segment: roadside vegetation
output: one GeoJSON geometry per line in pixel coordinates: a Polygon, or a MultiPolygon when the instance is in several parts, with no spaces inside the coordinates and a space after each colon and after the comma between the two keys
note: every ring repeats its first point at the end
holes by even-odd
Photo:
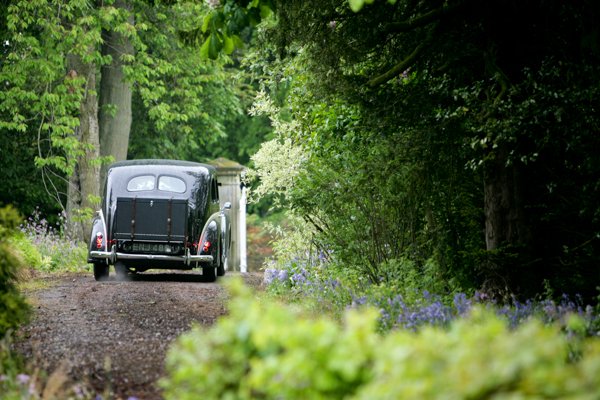
{"type": "MultiPolygon", "coordinates": [[[[449,398],[563,398],[592,399],[600,394],[600,338],[588,336],[589,321],[575,312],[565,312],[561,321],[545,322],[532,314],[519,316],[518,323],[514,324],[510,315],[504,316],[496,308],[485,303],[466,308],[457,307],[455,316],[441,322],[437,314],[431,315],[418,327],[398,327],[385,333],[381,332],[381,313],[370,307],[352,307],[344,312],[340,321],[334,321],[327,312],[307,314],[305,308],[264,299],[258,299],[238,282],[230,287],[233,294],[229,315],[209,329],[197,327],[177,340],[167,358],[168,377],[162,382],[166,399],[255,399],[387,399],[410,398],[444,399],[449,398]]],[[[429,313],[426,306],[414,310],[429,313]]],[[[517,305],[511,312],[520,312],[517,305]]]]}
{"type": "Polygon", "coordinates": [[[54,219],[58,222],[52,224],[42,216],[40,211],[37,207],[30,216],[20,225],[11,240],[12,244],[22,252],[27,266],[34,270],[45,272],[75,272],[87,269],[87,243],[72,237],[66,229],[66,219],[63,212],[54,219]]]}
{"type": "Polygon", "coordinates": [[[25,288],[36,284],[39,280],[35,273],[47,274],[53,272],[81,271],[86,268],[86,244],[70,239],[65,233],[61,219],[53,226],[40,216],[38,209],[25,221],[13,207],[0,208],[0,395],[1,400],[49,399],[56,398],[90,399],[94,397],[82,386],[64,387],[67,377],[62,371],[56,371],[49,376],[35,366],[29,365],[12,351],[11,344],[16,329],[30,318],[31,307],[20,292],[25,288]]]}

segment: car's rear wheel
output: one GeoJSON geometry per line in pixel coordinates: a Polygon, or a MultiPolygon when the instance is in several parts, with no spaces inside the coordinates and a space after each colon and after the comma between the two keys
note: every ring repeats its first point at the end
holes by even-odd
{"type": "Polygon", "coordinates": [[[217,268],[218,267],[213,264],[212,264],[208,267],[204,267],[203,270],[203,276],[205,281],[210,282],[215,282],[217,278],[217,268]]]}
{"type": "MultiPolygon", "coordinates": [[[[217,275],[220,276],[224,276],[226,272],[227,268],[227,265],[228,261],[227,256],[223,256],[221,257],[221,261],[217,268],[217,275]]],[[[222,247],[221,250],[221,255],[222,255],[223,249],[222,247]]]]}
{"type": "Polygon", "coordinates": [[[217,268],[217,275],[220,276],[224,276],[226,272],[226,268],[225,267],[227,260],[227,258],[225,258],[224,263],[217,268]]]}
{"type": "Polygon", "coordinates": [[[105,280],[108,278],[109,274],[109,267],[107,264],[103,263],[94,263],[93,266],[94,277],[96,281],[100,281],[105,280]]]}

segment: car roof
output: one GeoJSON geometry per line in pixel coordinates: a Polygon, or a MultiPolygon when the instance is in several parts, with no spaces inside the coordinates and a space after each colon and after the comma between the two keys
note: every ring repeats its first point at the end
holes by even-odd
{"type": "Polygon", "coordinates": [[[197,167],[205,168],[214,173],[215,169],[212,165],[201,163],[195,162],[182,160],[164,159],[138,159],[136,160],[131,160],[119,161],[114,163],[109,166],[109,169],[131,166],[176,166],[192,168],[197,167]]]}

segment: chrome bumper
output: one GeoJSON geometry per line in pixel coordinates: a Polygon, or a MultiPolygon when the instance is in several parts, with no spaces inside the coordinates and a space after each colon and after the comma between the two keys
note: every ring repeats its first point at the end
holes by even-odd
{"type": "Polygon", "coordinates": [[[108,259],[110,264],[114,264],[118,260],[146,260],[169,261],[179,261],[188,266],[195,262],[200,262],[213,263],[213,255],[193,255],[189,254],[189,250],[185,255],[178,256],[151,254],[137,254],[116,252],[113,247],[113,251],[89,251],[89,259],[108,259]]]}

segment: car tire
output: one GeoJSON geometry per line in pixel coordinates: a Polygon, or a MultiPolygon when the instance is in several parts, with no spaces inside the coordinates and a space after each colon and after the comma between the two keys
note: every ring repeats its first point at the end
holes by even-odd
{"type": "Polygon", "coordinates": [[[103,263],[94,263],[93,266],[94,277],[96,281],[101,281],[106,280],[109,276],[109,267],[107,264],[103,263]]]}
{"type": "MultiPolygon", "coordinates": [[[[227,268],[228,259],[226,255],[225,257],[221,259],[221,263],[218,265],[217,270],[217,275],[220,276],[224,276],[226,272],[227,268]]],[[[221,247],[221,251],[222,253],[222,249],[221,247]]]]}
{"type": "Polygon", "coordinates": [[[114,266],[116,274],[117,280],[122,281],[127,279],[128,273],[128,269],[123,262],[116,262],[114,266]]]}
{"type": "Polygon", "coordinates": [[[210,282],[215,282],[217,278],[217,268],[214,264],[210,266],[203,268],[203,276],[205,281],[210,282]]]}
{"type": "Polygon", "coordinates": [[[227,258],[226,257],[222,265],[220,265],[217,269],[217,275],[220,276],[224,276],[226,272],[226,268],[225,266],[227,262],[227,258]]]}

